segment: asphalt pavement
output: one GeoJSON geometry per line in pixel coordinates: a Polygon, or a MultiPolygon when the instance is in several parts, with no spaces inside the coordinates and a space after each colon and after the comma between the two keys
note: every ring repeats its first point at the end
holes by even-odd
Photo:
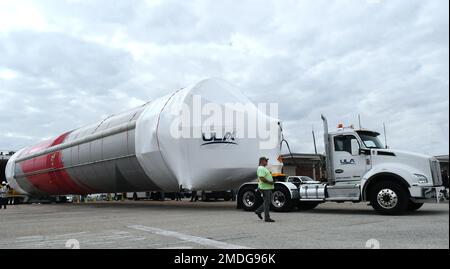
{"type": "Polygon", "coordinates": [[[272,217],[277,223],[265,223],[259,220],[254,213],[237,210],[234,202],[203,202],[191,203],[186,200],[181,202],[172,201],[158,202],[149,201],[97,202],[82,204],[47,204],[15,205],[0,211],[0,248],[11,248],[15,249],[30,248],[34,249],[47,248],[84,248],[88,249],[109,248],[193,249],[212,248],[224,249],[228,248],[321,249],[338,248],[353,249],[376,248],[404,248],[413,249],[434,248],[449,249],[449,204],[427,204],[418,212],[402,216],[382,216],[375,213],[372,208],[364,203],[358,204],[347,203],[343,204],[330,203],[321,205],[314,210],[306,212],[272,213],[272,217]]]}

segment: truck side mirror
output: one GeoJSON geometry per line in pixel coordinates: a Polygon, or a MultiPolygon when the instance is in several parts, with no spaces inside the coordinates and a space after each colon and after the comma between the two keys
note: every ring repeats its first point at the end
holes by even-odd
{"type": "Polygon", "coordinates": [[[360,147],[358,141],[356,139],[352,139],[351,142],[351,146],[352,156],[355,156],[360,155],[360,147]]]}

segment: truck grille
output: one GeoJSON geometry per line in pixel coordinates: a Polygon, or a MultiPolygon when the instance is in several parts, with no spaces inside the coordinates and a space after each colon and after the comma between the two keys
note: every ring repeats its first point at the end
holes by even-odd
{"type": "Polygon", "coordinates": [[[432,176],[433,180],[433,184],[436,186],[442,186],[443,184],[441,170],[440,164],[438,160],[434,158],[433,157],[430,161],[431,167],[432,176]]]}

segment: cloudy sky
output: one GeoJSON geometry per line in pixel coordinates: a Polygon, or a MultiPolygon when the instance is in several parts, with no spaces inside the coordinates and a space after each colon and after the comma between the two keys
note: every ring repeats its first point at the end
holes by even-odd
{"type": "Polygon", "coordinates": [[[295,152],[313,152],[311,129],[316,128],[319,138],[323,132],[319,114],[325,113],[333,127],[339,123],[356,124],[360,113],[364,127],[382,131],[383,121],[387,124],[390,147],[432,154],[448,154],[449,140],[449,1],[445,0],[225,0],[116,0],[0,0],[0,149],[17,149],[138,105],[208,77],[221,77],[238,86],[255,102],[278,102],[287,137],[295,152]]]}

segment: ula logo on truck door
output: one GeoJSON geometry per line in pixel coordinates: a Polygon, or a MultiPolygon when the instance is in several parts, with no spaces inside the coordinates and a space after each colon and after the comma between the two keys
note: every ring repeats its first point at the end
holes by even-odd
{"type": "Polygon", "coordinates": [[[209,137],[207,137],[205,133],[202,134],[202,138],[204,143],[201,146],[216,144],[228,144],[237,145],[236,138],[236,136],[234,132],[228,132],[222,137],[218,137],[216,133],[215,132],[211,133],[209,137]]]}
{"type": "Polygon", "coordinates": [[[340,160],[341,165],[355,165],[356,163],[357,162],[353,159],[348,160],[346,159],[342,159],[344,160],[340,160]]]}

